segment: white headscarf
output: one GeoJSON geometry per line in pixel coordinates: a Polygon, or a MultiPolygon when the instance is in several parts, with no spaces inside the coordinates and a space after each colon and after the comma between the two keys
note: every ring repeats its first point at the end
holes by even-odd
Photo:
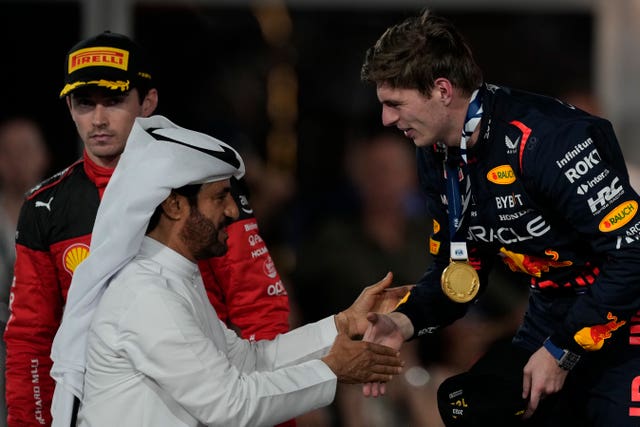
{"type": "Polygon", "coordinates": [[[53,361],[51,375],[56,381],[52,412],[54,419],[53,426],[70,426],[74,394],[82,400],[86,357],[87,335],[93,314],[112,276],[137,254],[146,231],[149,220],[157,206],[170,195],[171,190],[187,185],[224,180],[234,176],[238,178],[244,174],[244,164],[238,153],[228,145],[210,136],[180,127],[160,115],[147,118],[138,118],[134,124],[121,157],[101,200],[92,234],[90,255],[74,272],[61,325],[53,342],[51,357],[53,361]]]}

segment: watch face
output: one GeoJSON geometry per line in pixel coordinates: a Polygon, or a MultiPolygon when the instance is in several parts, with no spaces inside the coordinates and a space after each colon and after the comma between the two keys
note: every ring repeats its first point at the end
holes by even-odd
{"type": "Polygon", "coordinates": [[[559,361],[558,364],[560,367],[566,370],[570,370],[573,369],[580,359],[580,356],[567,350],[565,350],[563,355],[559,361]]]}

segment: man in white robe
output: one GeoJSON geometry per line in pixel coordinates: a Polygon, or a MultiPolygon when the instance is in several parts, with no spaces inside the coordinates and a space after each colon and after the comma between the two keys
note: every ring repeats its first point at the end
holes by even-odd
{"type": "Polygon", "coordinates": [[[219,320],[207,299],[196,261],[226,252],[225,225],[239,214],[230,192],[229,177],[244,174],[243,161],[231,147],[209,136],[178,127],[160,115],[137,120],[115,172],[107,188],[96,219],[89,258],[76,270],[62,324],[54,342],[52,375],[57,381],[53,407],[54,426],[71,424],[73,395],[81,402],[78,417],[79,426],[271,426],[332,402],[337,382],[387,382],[402,369],[397,350],[350,339],[363,334],[367,326],[366,314],[370,311],[389,311],[406,289],[387,290],[392,275],[365,289],[353,305],[341,313],[267,341],[251,342],[240,339],[219,320]]]}

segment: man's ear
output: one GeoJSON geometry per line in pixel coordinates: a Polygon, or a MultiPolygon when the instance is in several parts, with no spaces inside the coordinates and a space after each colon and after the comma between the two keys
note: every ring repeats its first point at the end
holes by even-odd
{"type": "Polygon", "coordinates": [[[142,116],[147,117],[151,116],[157,107],[158,103],[158,94],[157,89],[153,88],[148,91],[148,92],[142,102],[142,116]]]}
{"type": "Polygon", "coordinates": [[[453,86],[449,80],[445,78],[441,77],[434,80],[434,91],[439,100],[440,98],[445,105],[449,105],[451,102],[454,94],[453,91],[453,86]]]}
{"type": "Polygon", "coordinates": [[[186,198],[174,192],[170,192],[172,193],[161,203],[162,210],[164,214],[170,219],[174,220],[178,220],[184,215],[188,205],[186,198]]]}

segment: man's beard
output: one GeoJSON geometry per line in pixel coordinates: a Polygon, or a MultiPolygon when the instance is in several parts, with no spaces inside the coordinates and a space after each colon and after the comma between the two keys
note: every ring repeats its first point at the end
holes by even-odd
{"type": "Polygon", "coordinates": [[[219,240],[220,231],[227,226],[230,220],[225,221],[218,227],[211,221],[201,214],[196,206],[192,206],[189,217],[181,231],[181,237],[189,249],[196,260],[202,260],[223,255],[227,252],[228,248],[226,241],[219,240]]]}

